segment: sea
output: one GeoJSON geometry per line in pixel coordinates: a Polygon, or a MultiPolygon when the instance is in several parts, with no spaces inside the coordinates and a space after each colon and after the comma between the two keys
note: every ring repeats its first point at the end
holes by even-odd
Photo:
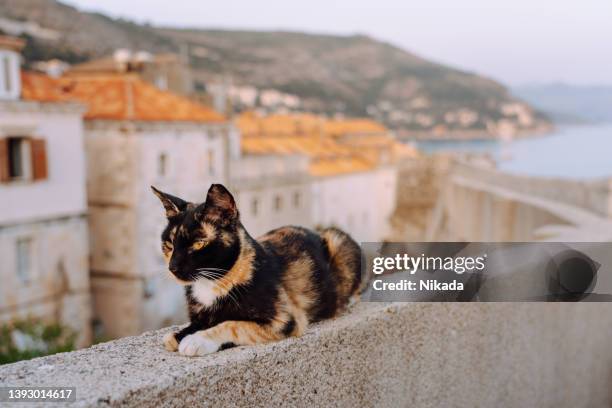
{"type": "Polygon", "coordinates": [[[490,155],[496,162],[500,169],[515,174],[588,180],[612,177],[612,123],[610,124],[557,126],[553,132],[545,135],[516,139],[511,141],[491,140],[457,141],[422,141],[416,142],[416,146],[425,153],[450,152],[483,153],[490,155]]]}

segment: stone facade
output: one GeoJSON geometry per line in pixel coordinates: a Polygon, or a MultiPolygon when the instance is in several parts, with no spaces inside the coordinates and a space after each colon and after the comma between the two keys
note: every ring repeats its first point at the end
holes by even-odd
{"type": "Polygon", "coordinates": [[[388,235],[390,230],[390,220],[396,204],[396,185],[397,169],[393,166],[382,166],[362,172],[343,174],[316,178],[312,185],[313,219],[316,226],[336,226],[350,233],[357,242],[378,241],[385,239],[388,235]]]}

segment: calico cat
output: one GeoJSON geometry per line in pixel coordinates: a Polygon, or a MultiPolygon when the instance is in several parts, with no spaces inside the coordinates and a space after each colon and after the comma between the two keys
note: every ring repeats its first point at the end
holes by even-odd
{"type": "Polygon", "coordinates": [[[336,228],[328,228],[317,233],[301,227],[288,226],[273,230],[256,240],[252,238],[241,223],[238,209],[231,193],[221,184],[213,184],[208,191],[205,203],[196,205],[151,187],[164,206],[168,223],[162,235],[162,249],[170,271],[177,281],[185,286],[190,322],[188,326],[175,333],[169,333],[164,339],[165,349],[189,356],[203,355],[236,345],[249,345],[274,341],[303,334],[309,323],[332,317],[344,309],[350,298],[359,292],[361,277],[361,250],[349,235],[336,228]]]}

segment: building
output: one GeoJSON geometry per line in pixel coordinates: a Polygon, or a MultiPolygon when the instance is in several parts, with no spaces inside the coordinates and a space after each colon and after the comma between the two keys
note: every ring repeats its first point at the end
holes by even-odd
{"type": "Polygon", "coordinates": [[[85,168],[85,153],[82,118],[84,106],[72,102],[47,99],[32,101],[22,95],[22,84],[20,72],[20,50],[24,42],[8,37],[0,37],[0,259],[0,322],[29,317],[60,322],[73,328],[77,334],[77,345],[83,346],[91,343],[91,307],[88,259],[88,237],[85,168]]]}
{"type": "Polygon", "coordinates": [[[77,100],[86,105],[85,120],[85,145],[87,153],[87,191],[91,240],[91,283],[95,314],[100,332],[109,337],[126,336],[184,321],[186,317],[182,288],[170,278],[160,248],[160,236],[166,222],[160,203],[150,190],[150,184],[194,202],[203,202],[208,186],[214,182],[227,183],[230,154],[237,152],[237,135],[225,118],[214,111],[177,95],[162,91],[143,80],[135,73],[116,73],[67,76],[56,79],[36,74],[24,74],[24,95],[33,100],[77,100]]]}
{"type": "Polygon", "coordinates": [[[386,129],[375,122],[365,119],[332,120],[312,114],[294,114],[261,116],[248,111],[239,117],[237,123],[241,133],[241,148],[244,156],[292,156],[301,155],[308,158],[307,169],[309,177],[308,200],[310,215],[300,224],[310,226],[337,226],[346,230],[358,241],[376,241],[384,239],[389,234],[391,217],[396,205],[397,177],[397,163],[401,160],[415,155],[414,150],[395,141],[386,129]]]}
{"type": "Polygon", "coordinates": [[[192,95],[194,88],[189,66],[180,55],[170,53],[158,54],[152,54],[143,51],[135,52],[125,49],[118,49],[112,55],[74,65],[65,73],[70,76],[88,76],[104,74],[131,73],[137,74],[141,79],[154,85],[161,90],[184,96],[192,95]]]}
{"type": "Polygon", "coordinates": [[[294,154],[281,155],[268,153],[260,154],[248,154],[242,153],[239,159],[232,161],[230,185],[236,199],[241,216],[241,221],[251,235],[257,237],[275,228],[287,225],[298,225],[313,226],[312,211],[311,177],[308,170],[309,159],[306,155],[294,154]]]}

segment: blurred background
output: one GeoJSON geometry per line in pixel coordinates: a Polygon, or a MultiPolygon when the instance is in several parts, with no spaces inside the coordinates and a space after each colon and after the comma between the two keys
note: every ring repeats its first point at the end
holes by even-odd
{"type": "Polygon", "coordinates": [[[236,196],[244,224],[254,237],[282,224],[342,227],[360,241],[606,241],[612,239],[612,141],[612,55],[610,48],[612,6],[606,1],[463,1],[437,0],[418,5],[391,1],[318,1],[296,4],[272,0],[258,2],[174,0],[170,9],[166,1],[0,0],[0,267],[0,321],[4,323],[0,340],[0,363],[73,348],[183,322],[186,318],[182,289],[169,278],[160,248],[160,235],[165,222],[161,206],[149,186],[201,203],[211,182],[225,183],[236,196]]]}

